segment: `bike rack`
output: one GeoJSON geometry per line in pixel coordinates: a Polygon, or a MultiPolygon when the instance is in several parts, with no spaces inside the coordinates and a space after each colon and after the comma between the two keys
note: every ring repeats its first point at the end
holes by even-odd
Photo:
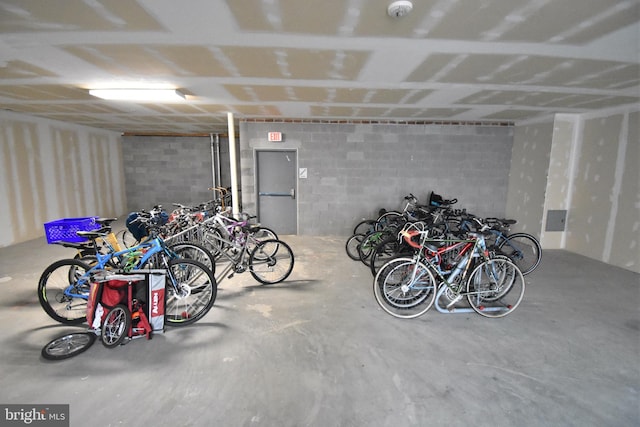
{"type": "MultiPolygon", "coordinates": [[[[435,301],[434,305],[438,312],[445,314],[462,313],[475,313],[474,309],[470,307],[453,306],[449,309],[445,306],[441,306],[439,302],[441,297],[446,291],[448,289],[446,285],[441,285],[436,295],[435,301]]],[[[505,309],[498,307],[487,307],[484,311],[501,311],[505,309]]]]}

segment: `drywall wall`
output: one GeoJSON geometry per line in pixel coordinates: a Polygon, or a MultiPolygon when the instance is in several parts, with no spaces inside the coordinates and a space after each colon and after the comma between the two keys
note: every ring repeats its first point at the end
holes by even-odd
{"type": "Polygon", "coordinates": [[[298,234],[313,235],[350,235],[355,224],[361,219],[375,217],[380,208],[401,209],[404,195],[412,193],[425,203],[430,192],[434,191],[446,198],[458,198],[457,206],[482,216],[504,215],[513,135],[513,128],[508,126],[483,126],[363,123],[325,123],[311,122],[297,123],[240,121],[240,133],[242,188],[242,201],[246,210],[256,213],[255,176],[255,149],[297,149],[299,168],[306,168],[307,177],[298,179],[298,234]],[[267,134],[270,130],[282,132],[285,140],[276,143],[267,141],[267,134]]]}
{"type": "Polygon", "coordinates": [[[4,111],[0,111],[0,219],[0,246],[6,246],[44,236],[43,223],[62,218],[94,216],[117,216],[125,212],[124,183],[120,135],[112,132],[4,111]]]}
{"type": "Polygon", "coordinates": [[[553,122],[516,126],[507,201],[507,215],[518,219],[519,223],[511,231],[526,231],[540,237],[543,249],[563,249],[640,273],[640,181],[639,114],[636,110],[623,112],[582,115],[557,114],[553,122]],[[562,227],[550,227],[549,216],[559,212],[567,215],[562,227]]]}
{"type": "Polygon", "coordinates": [[[584,117],[576,123],[580,144],[574,148],[575,163],[568,216],[565,249],[640,273],[640,188],[639,179],[640,157],[638,128],[639,124],[639,112],[630,112],[607,115],[599,117],[593,116],[584,117]]]}
{"type": "Polygon", "coordinates": [[[511,228],[512,232],[521,231],[530,233],[539,238],[542,225],[542,219],[544,208],[550,154],[553,132],[553,121],[548,122],[515,127],[512,155],[510,162],[510,166],[506,213],[507,217],[519,221],[511,228]]]}
{"type": "Polygon", "coordinates": [[[581,144],[581,136],[578,131],[579,127],[580,117],[576,115],[559,115],[555,116],[550,158],[544,210],[542,218],[541,243],[544,249],[561,249],[565,247],[566,225],[566,215],[570,207],[572,192],[572,183],[575,170],[575,155],[581,144]],[[564,217],[563,227],[547,227],[547,220],[550,215],[549,211],[561,212],[564,217]]]}

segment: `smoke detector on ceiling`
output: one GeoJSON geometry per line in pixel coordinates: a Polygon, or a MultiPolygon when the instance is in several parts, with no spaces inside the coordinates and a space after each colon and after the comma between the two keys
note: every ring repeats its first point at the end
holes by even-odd
{"type": "Polygon", "coordinates": [[[398,0],[391,3],[388,7],[387,12],[389,16],[395,18],[399,18],[404,16],[411,12],[413,5],[411,1],[402,0],[398,0]]]}

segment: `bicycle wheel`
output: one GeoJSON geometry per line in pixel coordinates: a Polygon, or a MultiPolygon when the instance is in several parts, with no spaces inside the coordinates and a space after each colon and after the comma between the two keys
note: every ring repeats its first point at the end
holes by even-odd
{"type": "Polygon", "coordinates": [[[200,262],[190,259],[178,258],[170,260],[167,266],[167,283],[165,289],[165,324],[173,326],[182,326],[194,323],[206,315],[212,308],[217,295],[217,284],[213,272],[200,262]]]}
{"type": "Polygon", "coordinates": [[[113,348],[121,344],[128,335],[132,324],[132,316],[128,307],[123,304],[119,304],[109,311],[104,319],[101,331],[101,339],[104,346],[108,348],[113,348]]]}
{"type": "Polygon", "coordinates": [[[224,241],[226,240],[223,236],[222,232],[216,228],[207,226],[204,230],[201,244],[212,254],[215,260],[217,260],[221,257],[223,252],[225,252],[229,249],[229,245],[224,241]]]}
{"type": "Polygon", "coordinates": [[[390,261],[380,268],[373,282],[374,295],[377,302],[384,311],[397,318],[415,318],[425,313],[433,304],[436,296],[437,284],[432,273],[426,265],[411,258],[397,258],[390,261]]]}
{"type": "Polygon", "coordinates": [[[216,259],[212,253],[202,245],[191,242],[177,242],[167,246],[181,258],[193,259],[203,264],[215,274],[216,259]]]}
{"type": "MultiPolygon", "coordinates": [[[[251,230],[247,236],[247,240],[246,244],[248,253],[251,253],[255,248],[261,241],[270,240],[278,240],[277,234],[272,230],[266,227],[259,227],[259,228],[251,230]]],[[[267,255],[270,256],[276,255],[275,253],[267,255]]],[[[273,248],[276,250],[278,248],[273,248]]]]}
{"type": "Polygon", "coordinates": [[[525,283],[522,272],[514,263],[509,260],[501,258],[495,258],[480,263],[472,272],[467,283],[467,299],[472,309],[482,316],[494,318],[506,316],[518,307],[524,295],[525,283]]]}
{"type": "Polygon", "coordinates": [[[97,338],[95,334],[91,332],[72,332],[54,339],[47,344],[42,349],[41,354],[44,359],[51,360],[61,360],[70,358],[84,352],[90,348],[97,338]]]}
{"type": "Polygon", "coordinates": [[[377,221],[375,220],[369,219],[365,219],[361,221],[354,227],[353,234],[367,234],[371,232],[376,230],[377,221]]]}
{"type": "Polygon", "coordinates": [[[400,256],[405,257],[411,257],[413,252],[409,246],[398,241],[397,237],[390,235],[382,240],[374,249],[369,259],[370,269],[374,277],[382,266],[392,259],[400,256]]]}
{"type": "Polygon", "coordinates": [[[38,283],[38,299],[43,309],[52,319],[64,324],[82,324],[86,319],[87,300],[90,288],[90,284],[86,277],[82,277],[92,268],[82,261],[73,259],[65,259],[56,262],[47,267],[42,274],[38,283]]]}
{"type": "Polygon", "coordinates": [[[532,235],[525,233],[515,233],[501,240],[498,246],[500,253],[509,257],[520,269],[523,275],[529,274],[539,265],[541,258],[541,246],[537,239],[532,235]]]}
{"type": "Polygon", "coordinates": [[[402,223],[407,222],[402,212],[392,211],[388,211],[379,216],[376,222],[375,230],[380,230],[386,228],[390,226],[397,226],[402,223]]]}
{"type": "Polygon", "coordinates": [[[358,249],[361,243],[365,236],[364,234],[354,234],[347,240],[346,245],[346,251],[349,257],[354,260],[359,261],[360,259],[358,249]]]}
{"type": "Polygon", "coordinates": [[[370,258],[374,250],[379,243],[386,237],[383,231],[374,231],[364,236],[364,237],[361,243],[358,247],[359,258],[366,266],[370,266],[370,258]]]}
{"type": "Polygon", "coordinates": [[[118,232],[116,236],[118,240],[122,243],[122,247],[125,248],[130,248],[140,243],[137,240],[129,230],[122,230],[118,232]]]}
{"type": "Polygon", "coordinates": [[[292,251],[288,244],[279,240],[272,239],[261,242],[251,253],[248,262],[250,274],[259,282],[266,284],[273,284],[281,282],[287,278],[292,271],[294,264],[294,256],[292,251]]]}

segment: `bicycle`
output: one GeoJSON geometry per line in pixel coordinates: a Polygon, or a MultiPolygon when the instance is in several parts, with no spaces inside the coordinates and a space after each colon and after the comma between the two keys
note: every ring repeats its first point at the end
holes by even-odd
{"type": "MultiPolygon", "coordinates": [[[[103,254],[96,252],[96,264],[91,266],[80,260],[74,259],[64,259],[53,263],[44,270],[38,282],[38,296],[41,306],[52,319],[64,324],[79,324],[85,321],[90,284],[95,274],[107,269],[130,271],[146,268],[162,268],[167,270],[167,279],[165,299],[165,323],[175,326],[191,324],[204,316],[212,308],[217,292],[217,284],[212,270],[199,261],[187,258],[181,258],[158,236],[153,236],[149,240],[134,247],[103,254]]],[[[78,234],[93,241],[103,236],[98,232],[79,232],[78,234]]]]}
{"type": "Polygon", "coordinates": [[[207,219],[198,225],[198,230],[196,239],[204,246],[211,251],[215,259],[219,259],[222,255],[222,251],[237,251],[236,246],[226,244],[225,241],[231,241],[241,246],[246,240],[249,252],[255,248],[258,243],[265,240],[278,240],[278,235],[272,230],[259,224],[250,224],[249,221],[255,217],[242,212],[242,219],[237,219],[231,216],[228,211],[221,211],[207,219]]]}
{"type": "MultiPolygon", "coordinates": [[[[218,262],[227,264],[215,275],[218,283],[227,278],[232,278],[234,274],[249,271],[256,281],[265,284],[275,284],[283,281],[291,274],[294,264],[294,255],[288,244],[276,238],[257,240],[254,235],[264,229],[258,225],[251,225],[242,220],[243,225],[234,225],[234,232],[226,237],[218,232],[212,232],[205,235],[207,245],[215,254],[219,255],[218,262]]],[[[219,231],[216,227],[214,231],[219,231]]]]}
{"type": "MultiPolygon", "coordinates": [[[[542,249],[538,240],[531,234],[522,232],[507,234],[510,226],[517,223],[517,220],[509,219],[487,218],[482,221],[489,227],[486,230],[490,235],[487,240],[487,246],[497,254],[506,256],[520,268],[523,275],[527,275],[536,269],[540,263],[542,254],[542,249]]],[[[459,229],[467,231],[472,230],[477,226],[474,222],[475,216],[468,214],[460,219],[459,229]]]]}
{"type": "Polygon", "coordinates": [[[430,240],[428,232],[416,229],[412,230],[406,228],[401,231],[402,238],[411,246],[417,249],[413,257],[402,257],[393,259],[380,268],[373,282],[374,295],[377,302],[384,311],[395,317],[402,318],[414,318],[422,315],[430,309],[436,299],[447,298],[446,309],[453,310],[456,304],[465,297],[472,310],[485,317],[503,317],[515,310],[522,300],[525,288],[524,278],[519,268],[511,261],[503,257],[490,258],[483,233],[470,233],[468,239],[460,240],[430,240]],[[419,242],[414,241],[414,237],[419,237],[419,242]]]}
{"type": "MultiPolygon", "coordinates": [[[[440,206],[429,208],[429,217],[425,220],[413,222],[430,233],[431,238],[437,238],[442,240],[453,239],[464,236],[454,227],[452,227],[452,218],[459,216],[461,211],[451,209],[449,203],[445,203],[440,206]]],[[[416,249],[408,245],[397,232],[393,235],[388,235],[381,240],[371,251],[368,264],[374,278],[380,267],[393,258],[400,256],[411,257],[416,249]]]]}

